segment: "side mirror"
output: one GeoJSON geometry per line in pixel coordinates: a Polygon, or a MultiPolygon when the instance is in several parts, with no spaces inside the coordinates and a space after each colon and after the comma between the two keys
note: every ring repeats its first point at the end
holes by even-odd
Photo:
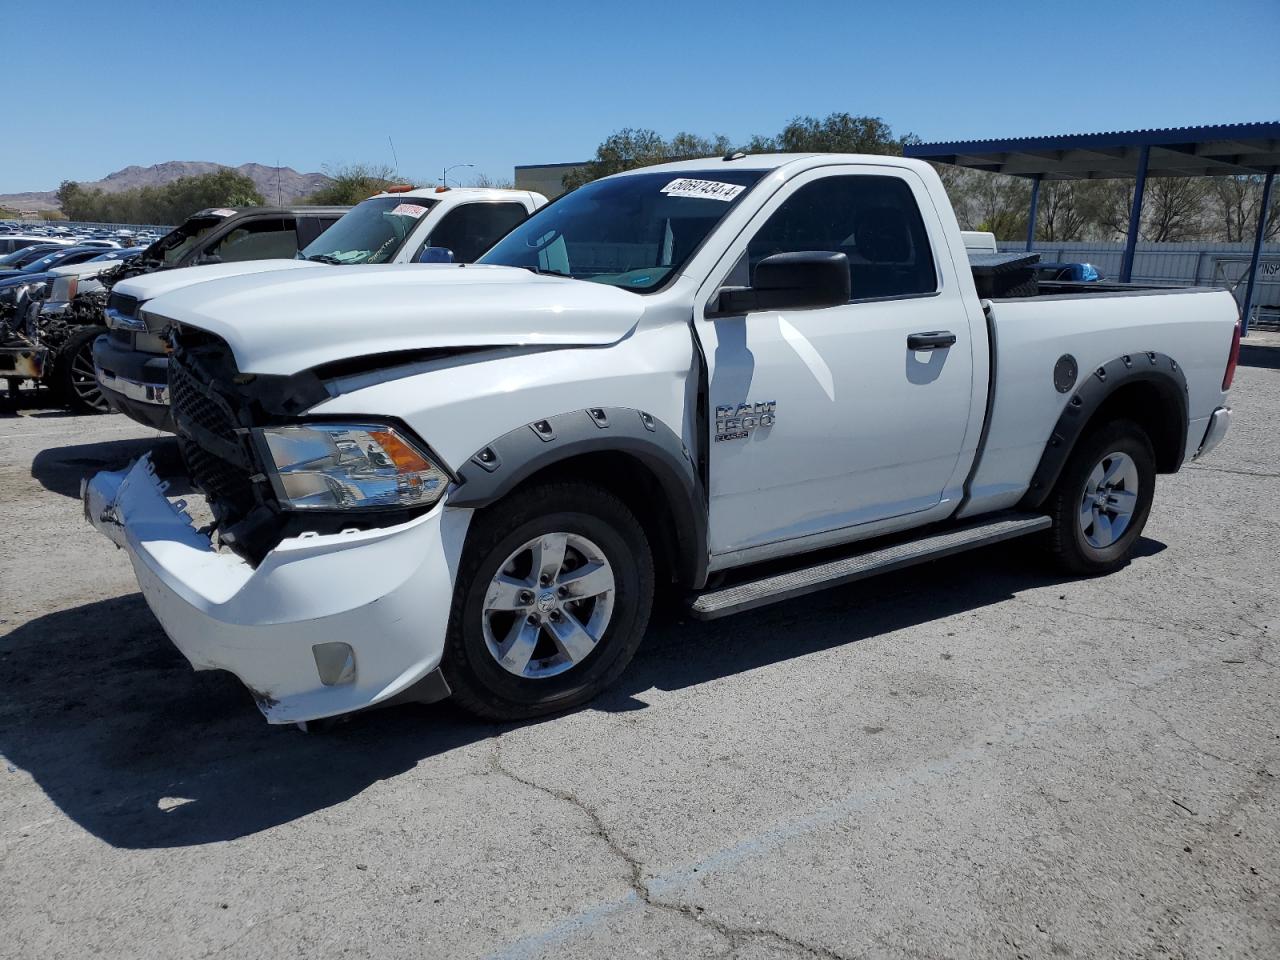
{"type": "Polygon", "coordinates": [[[454,263],[454,258],[453,251],[444,247],[426,246],[419,253],[416,259],[416,263],[454,263]]]}
{"type": "Polygon", "coordinates": [[[762,260],[755,266],[752,288],[721,288],[717,313],[724,314],[738,314],[758,310],[828,307],[847,303],[851,298],[850,271],[846,254],[824,251],[801,251],[771,255],[762,260]]]}

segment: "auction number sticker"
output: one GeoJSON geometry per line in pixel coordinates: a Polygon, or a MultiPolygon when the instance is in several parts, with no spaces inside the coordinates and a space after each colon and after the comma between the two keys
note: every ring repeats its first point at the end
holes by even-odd
{"type": "Polygon", "coordinates": [[[221,208],[210,211],[210,215],[214,216],[225,217],[233,216],[237,212],[233,209],[221,208]]]}
{"type": "Polygon", "coordinates": [[[419,217],[427,212],[427,208],[420,205],[405,203],[400,203],[389,212],[393,215],[399,215],[415,217],[419,217]]]}
{"type": "Polygon", "coordinates": [[[745,189],[743,185],[707,180],[687,178],[680,178],[672,181],[662,188],[661,192],[670,196],[720,200],[726,202],[731,201],[745,189]]]}

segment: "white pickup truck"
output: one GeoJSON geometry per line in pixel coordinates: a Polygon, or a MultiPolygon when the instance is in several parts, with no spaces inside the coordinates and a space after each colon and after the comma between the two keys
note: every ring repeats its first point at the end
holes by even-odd
{"type": "Polygon", "coordinates": [[[981,297],[1007,265],[972,266],[940,180],[925,163],[875,155],[740,155],[633,170],[586,185],[540,210],[472,265],[282,272],[210,281],[154,299],[147,323],[175,324],[170,382],[184,463],[216,519],[198,530],[148,461],[85,482],[87,519],[127,551],[150,609],[195,668],[235,672],[271,722],[309,721],[391,702],[452,696],[488,717],[527,717],[584,703],[620,675],[643,638],[657,587],[673,584],[695,617],[716,617],[1012,537],[1035,534],[1070,572],[1102,574],[1124,564],[1151,510],[1156,478],[1207,452],[1224,436],[1238,343],[1237,306],[1225,291],[1116,289],[1063,283],[1022,298],[981,297]]]}
{"type": "MultiPolygon", "coordinates": [[[[173,430],[168,398],[165,328],[144,323],[142,307],[157,296],[196,283],[226,277],[330,265],[471,262],[524,218],[548,201],[536,192],[489,188],[401,188],[384,191],[316,224],[298,207],[296,235],[293,221],[259,214],[243,226],[219,222],[217,217],[194,218],[189,238],[179,238],[162,254],[168,264],[192,262],[196,265],[157,269],[120,281],[111,290],[104,312],[108,332],[97,339],[92,348],[93,377],[107,405],[148,426],[173,430]],[[298,250],[305,226],[311,240],[298,250]]],[[[240,211],[240,222],[254,211],[240,211]]]]}

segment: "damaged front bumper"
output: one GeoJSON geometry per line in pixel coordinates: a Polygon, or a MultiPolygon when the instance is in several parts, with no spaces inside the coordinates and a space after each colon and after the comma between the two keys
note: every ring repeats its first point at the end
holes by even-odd
{"type": "Polygon", "coordinates": [[[86,520],[129,554],[144,598],[170,638],[196,669],[225,669],[247,685],[269,723],[289,723],[339,715],[390,701],[440,699],[449,692],[438,671],[453,594],[453,579],[471,511],[437,508],[400,526],[332,534],[307,534],[284,540],[255,567],[235,555],[216,550],[207,535],[195,529],[181,501],[171,503],[147,456],[125,471],[100,473],[82,483],[86,520]]]}

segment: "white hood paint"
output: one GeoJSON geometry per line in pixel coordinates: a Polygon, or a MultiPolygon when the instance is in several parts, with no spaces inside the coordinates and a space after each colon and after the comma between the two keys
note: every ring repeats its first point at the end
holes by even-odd
{"type": "Polygon", "coordinates": [[[189,285],[224,278],[303,268],[312,269],[326,265],[309,261],[286,259],[270,259],[205,265],[157,271],[128,279],[116,284],[112,291],[137,298],[142,303],[164,294],[189,285]]]}
{"type": "Polygon", "coordinates": [[[536,274],[506,266],[388,265],[330,266],[301,275],[293,271],[230,278],[194,284],[156,299],[147,308],[153,314],[214,333],[229,343],[241,372],[287,375],[328,362],[354,357],[418,349],[523,345],[605,345],[619,341],[634,328],[645,308],[642,297],[607,285],[536,274]]]}

